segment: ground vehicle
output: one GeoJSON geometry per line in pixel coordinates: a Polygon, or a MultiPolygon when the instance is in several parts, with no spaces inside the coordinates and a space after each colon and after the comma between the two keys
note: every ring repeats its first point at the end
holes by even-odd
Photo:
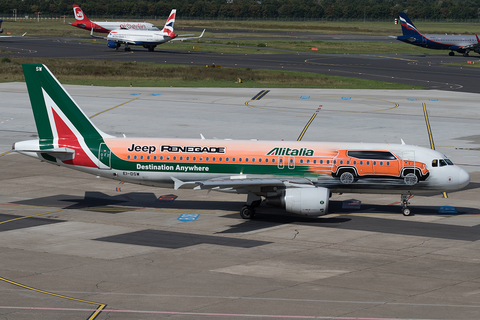
{"type": "Polygon", "coordinates": [[[332,176],[340,179],[343,184],[350,184],[356,181],[360,178],[386,178],[384,177],[404,179],[406,184],[415,184],[428,178],[429,172],[424,163],[412,160],[404,160],[390,151],[372,150],[338,150],[338,155],[334,158],[332,168],[332,176]]]}

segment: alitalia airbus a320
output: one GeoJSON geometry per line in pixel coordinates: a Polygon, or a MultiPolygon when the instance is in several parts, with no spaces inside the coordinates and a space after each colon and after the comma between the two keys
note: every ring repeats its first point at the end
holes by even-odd
{"type": "Polygon", "coordinates": [[[411,215],[408,200],[411,195],[458,190],[469,183],[470,178],[467,172],[454,164],[444,155],[434,150],[406,144],[385,144],[283,141],[259,141],[114,137],[99,130],[88,118],[56,79],[46,66],[39,64],[24,64],[23,68],[39,137],[35,140],[17,142],[12,146],[15,151],[55,164],[112,179],[151,186],[195,189],[247,194],[247,202],[240,212],[242,218],[251,219],[255,214],[255,209],[264,199],[267,204],[280,205],[291,213],[309,216],[319,216],[327,213],[330,195],[334,192],[393,194],[401,194],[403,215],[411,215]]]}

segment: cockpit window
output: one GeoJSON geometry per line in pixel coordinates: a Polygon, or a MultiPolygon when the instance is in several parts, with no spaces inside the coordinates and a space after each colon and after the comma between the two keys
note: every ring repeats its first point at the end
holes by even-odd
{"type": "Polygon", "coordinates": [[[439,160],[436,159],[432,160],[432,167],[438,167],[438,161],[439,160]]]}
{"type": "Polygon", "coordinates": [[[443,159],[439,159],[439,161],[440,167],[448,165],[447,164],[447,162],[443,159]]]}
{"type": "Polygon", "coordinates": [[[444,159],[448,165],[454,165],[452,161],[448,159],[444,158],[446,159],[444,159]]]}

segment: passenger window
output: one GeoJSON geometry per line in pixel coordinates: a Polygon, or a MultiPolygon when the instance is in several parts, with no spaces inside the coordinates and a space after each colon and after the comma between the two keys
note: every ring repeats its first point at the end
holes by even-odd
{"type": "Polygon", "coordinates": [[[222,157],[220,157],[219,160],[220,163],[222,161],[222,157]]]}
{"type": "Polygon", "coordinates": [[[356,159],[355,161],[354,159],[353,164],[356,165],[357,163],[356,159]]]}
{"type": "Polygon", "coordinates": [[[143,160],[144,156],[142,154],[140,157],[140,160],[143,160]]]}
{"type": "Polygon", "coordinates": [[[311,163],[310,162],[310,159],[307,159],[307,164],[311,163]]]}
{"type": "Polygon", "coordinates": [[[255,162],[255,158],[252,158],[252,162],[255,162]]]}
{"type": "Polygon", "coordinates": [[[293,159],[290,159],[290,163],[293,163],[293,159]]]}
{"type": "Polygon", "coordinates": [[[206,157],[206,161],[209,161],[209,157],[206,157]]]}
{"type": "Polygon", "coordinates": [[[181,162],[183,160],[183,156],[181,156],[180,158],[181,162]]]}
{"type": "Polygon", "coordinates": [[[258,161],[260,164],[262,162],[262,158],[259,158],[258,161]]]}
{"type": "Polygon", "coordinates": [[[166,160],[170,160],[170,156],[168,156],[167,155],[166,160]]]}
{"type": "Polygon", "coordinates": [[[132,157],[129,155],[127,155],[127,159],[130,159],[132,157]]]}
{"type": "Polygon", "coordinates": [[[381,161],[380,164],[380,166],[383,166],[383,161],[381,161]]]}
{"type": "Polygon", "coordinates": [[[274,162],[276,161],[273,157],[272,162],[272,163],[276,163],[274,162]]]}
{"type": "Polygon", "coordinates": [[[245,162],[248,162],[250,160],[247,158],[245,158],[245,162]]]}
{"type": "Polygon", "coordinates": [[[376,161],[373,161],[373,165],[376,165],[377,164],[376,161]]]}
{"type": "Polygon", "coordinates": [[[176,160],[176,156],[175,157],[174,155],[173,160],[176,160]]]}
{"type": "Polygon", "coordinates": [[[370,161],[366,161],[366,165],[370,165],[370,161]]]}
{"type": "Polygon", "coordinates": [[[345,163],[350,164],[350,160],[346,160],[348,161],[345,163]]]}
{"type": "Polygon", "coordinates": [[[313,163],[316,164],[317,162],[316,158],[315,160],[314,158],[313,163]]]}
{"type": "Polygon", "coordinates": [[[336,164],[338,162],[335,160],[334,159],[333,164],[336,164]]]}
{"type": "Polygon", "coordinates": [[[323,164],[323,160],[320,160],[320,164],[323,164]]]}
{"type": "Polygon", "coordinates": [[[303,159],[300,159],[300,163],[304,164],[303,163],[303,159]]]}
{"type": "Polygon", "coordinates": [[[233,159],[232,157],[232,162],[235,162],[236,160],[235,156],[233,159]]]}
{"type": "Polygon", "coordinates": [[[160,160],[163,160],[163,156],[160,156],[160,160]]]}
{"type": "Polygon", "coordinates": [[[237,161],[242,162],[242,158],[238,158],[240,159],[237,161]]]}
{"type": "Polygon", "coordinates": [[[363,161],[360,161],[360,165],[363,165],[363,161]]]}
{"type": "Polygon", "coordinates": [[[343,160],[340,160],[340,164],[343,164],[343,160]]]}
{"type": "Polygon", "coordinates": [[[267,157],[265,160],[265,163],[268,163],[269,161],[269,159],[267,157]]]}
{"type": "Polygon", "coordinates": [[[188,162],[190,160],[189,156],[187,156],[186,159],[188,162]]]}
{"type": "Polygon", "coordinates": [[[150,156],[146,156],[148,157],[145,159],[150,160],[150,156]]]}
{"type": "Polygon", "coordinates": [[[432,162],[432,167],[438,167],[438,160],[436,159],[435,158],[432,162]]]}
{"type": "Polygon", "coordinates": [[[157,160],[157,156],[153,156],[153,160],[157,160]]]}
{"type": "Polygon", "coordinates": [[[326,160],[326,164],[329,164],[330,162],[330,160],[326,160]]]}
{"type": "Polygon", "coordinates": [[[196,161],[196,157],[193,157],[193,161],[196,161]]]}
{"type": "Polygon", "coordinates": [[[203,157],[199,157],[199,161],[202,161],[203,159],[203,157]]]}
{"type": "Polygon", "coordinates": [[[388,166],[390,166],[390,162],[387,161],[386,164],[388,166]]]}
{"type": "Polygon", "coordinates": [[[136,160],[137,159],[137,155],[134,155],[134,159],[136,160]]]}
{"type": "Polygon", "coordinates": [[[283,163],[283,159],[282,158],[278,160],[280,161],[278,162],[283,163]]]}
{"type": "MultiPolygon", "coordinates": [[[[216,161],[216,157],[212,157],[212,161],[216,161]]],[[[207,158],[207,160],[208,160],[208,159],[207,158]]]]}

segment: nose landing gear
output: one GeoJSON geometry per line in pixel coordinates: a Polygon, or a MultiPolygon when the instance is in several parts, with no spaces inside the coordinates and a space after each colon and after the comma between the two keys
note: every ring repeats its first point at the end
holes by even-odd
{"type": "Polygon", "coordinates": [[[408,205],[411,204],[407,201],[413,197],[413,195],[409,194],[402,194],[401,196],[402,210],[402,214],[405,216],[409,216],[411,215],[411,211],[409,207],[408,209],[408,205]]]}

